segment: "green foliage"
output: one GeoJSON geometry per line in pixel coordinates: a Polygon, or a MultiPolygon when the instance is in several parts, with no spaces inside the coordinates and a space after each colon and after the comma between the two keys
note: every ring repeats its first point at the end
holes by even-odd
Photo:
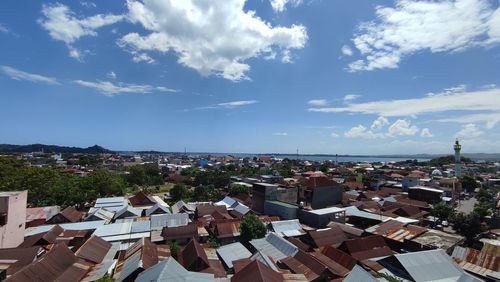
{"type": "Polygon", "coordinates": [[[403,280],[396,277],[397,276],[390,275],[386,273],[379,272],[378,275],[386,280],[386,281],[391,282],[399,282],[403,281],[403,280]]]}
{"type": "Polygon", "coordinates": [[[482,189],[481,187],[475,197],[480,202],[491,203],[493,195],[492,194],[488,188],[484,188],[484,186],[482,189]]]}
{"type": "Polygon", "coordinates": [[[475,180],[475,179],[469,176],[465,175],[461,178],[461,188],[469,193],[475,192],[473,191],[479,186],[475,180]]]}
{"type": "Polygon", "coordinates": [[[154,164],[145,164],[143,165],[137,165],[130,167],[128,177],[127,175],[127,180],[130,185],[136,184],[140,186],[145,185],[160,185],[164,184],[164,180],[158,165],[154,164]]]}
{"type": "Polygon", "coordinates": [[[194,188],[193,200],[198,201],[219,201],[222,196],[222,194],[220,190],[214,187],[216,186],[213,185],[200,185],[194,188]]]}
{"type": "Polygon", "coordinates": [[[98,282],[113,282],[115,281],[112,277],[107,274],[105,275],[101,278],[95,281],[98,282]]]}
{"type": "Polygon", "coordinates": [[[230,196],[234,196],[241,193],[248,194],[249,194],[249,188],[243,185],[233,185],[231,188],[230,196]]]}
{"type": "Polygon", "coordinates": [[[170,191],[170,195],[174,201],[178,201],[184,199],[187,195],[188,191],[184,184],[185,183],[176,183],[172,189],[170,191]]]}
{"type": "Polygon", "coordinates": [[[228,172],[217,169],[212,170],[202,171],[197,171],[195,174],[193,181],[193,185],[195,186],[204,185],[213,185],[218,188],[225,187],[229,184],[230,176],[228,172]]]}
{"type": "Polygon", "coordinates": [[[175,241],[173,241],[170,245],[170,249],[171,257],[172,257],[177,260],[178,259],[178,255],[180,250],[180,248],[179,244],[175,241]]]}
{"type": "Polygon", "coordinates": [[[253,239],[263,238],[266,234],[266,226],[255,216],[251,214],[246,214],[248,215],[245,215],[242,221],[240,226],[241,230],[241,239],[246,242],[247,242],[253,239]]]}
{"type": "Polygon", "coordinates": [[[217,240],[214,236],[210,236],[207,241],[211,248],[219,248],[220,246],[220,245],[217,240]]]}
{"type": "Polygon", "coordinates": [[[434,205],[432,211],[433,215],[441,220],[448,220],[453,216],[454,212],[454,208],[451,206],[445,203],[441,202],[434,205]]]}
{"type": "Polygon", "coordinates": [[[25,166],[21,163],[10,158],[0,158],[0,191],[28,190],[28,205],[33,206],[58,205],[63,207],[68,206],[75,206],[81,208],[87,203],[99,196],[122,195],[126,185],[121,177],[107,170],[97,170],[86,177],[82,177],[68,173],[55,167],[37,167],[25,166]]]}
{"type": "Polygon", "coordinates": [[[484,231],[484,227],[481,222],[479,215],[474,212],[466,215],[463,213],[458,213],[454,216],[453,221],[453,227],[457,233],[465,237],[466,239],[466,243],[470,245],[473,243],[477,235],[484,231]]]}
{"type": "Polygon", "coordinates": [[[473,212],[479,216],[482,220],[485,216],[487,216],[491,214],[490,208],[491,210],[491,205],[489,202],[485,202],[479,201],[475,203],[473,212]]]}
{"type": "MultiPolygon", "coordinates": [[[[432,159],[429,161],[429,165],[435,167],[440,167],[444,165],[454,164],[455,162],[455,157],[452,155],[447,155],[449,156],[444,156],[432,159]]],[[[471,163],[472,161],[471,159],[463,157],[461,157],[461,162],[467,163],[471,163]]]]}

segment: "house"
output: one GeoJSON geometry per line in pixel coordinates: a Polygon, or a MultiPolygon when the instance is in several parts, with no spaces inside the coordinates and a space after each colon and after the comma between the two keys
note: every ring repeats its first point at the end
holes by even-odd
{"type": "Polygon", "coordinates": [[[298,219],[293,219],[295,220],[289,220],[275,221],[271,222],[272,227],[275,232],[280,235],[285,236],[291,237],[296,236],[300,236],[306,234],[301,225],[298,219]]]}
{"type": "Polygon", "coordinates": [[[46,207],[41,207],[27,208],[26,211],[26,228],[42,225],[46,223],[47,219],[49,219],[55,215],[56,214],[60,212],[60,207],[58,206],[44,206],[46,207]]]}
{"type": "Polygon", "coordinates": [[[169,214],[171,213],[168,207],[160,204],[158,202],[151,207],[145,210],[145,214],[146,216],[150,216],[154,214],[169,214]]]}
{"type": "MultiPolygon", "coordinates": [[[[104,208],[109,211],[113,211],[115,212],[122,209],[126,206],[128,205],[127,200],[123,197],[109,197],[107,198],[100,198],[96,199],[96,201],[94,205],[94,208],[104,208]]],[[[92,207],[89,211],[91,214],[93,211],[92,207]]]]}
{"type": "Polygon", "coordinates": [[[239,241],[240,235],[240,227],[241,221],[236,219],[230,220],[216,220],[212,221],[210,225],[212,232],[220,242],[224,244],[239,241]]]}
{"type": "Polygon", "coordinates": [[[210,265],[206,254],[202,246],[195,239],[191,239],[187,245],[182,249],[178,255],[178,259],[180,264],[188,270],[193,271],[199,272],[205,269],[210,267],[210,265]]]}
{"type": "Polygon", "coordinates": [[[392,250],[388,247],[382,236],[378,235],[370,235],[372,236],[363,237],[355,239],[351,239],[343,242],[339,247],[339,249],[351,255],[354,259],[359,260],[364,260],[377,257],[389,256],[393,254],[392,250]]]}
{"type": "Polygon", "coordinates": [[[41,255],[44,254],[44,249],[40,246],[34,246],[32,247],[22,248],[18,247],[14,248],[4,248],[0,249],[0,279],[4,279],[14,274],[18,271],[22,269],[36,260],[39,254],[41,255]]]}
{"type": "Polygon", "coordinates": [[[378,260],[378,262],[394,275],[400,278],[418,282],[423,281],[475,281],[479,282],[480,280],[468,274],[461,268],[455,264],[451,257],[446,254],[444,250],[438,249],[436,250],[432,250],[392,255],[382,259],[378,260]]]}
{"type": "Polygon", "coordinates": [[[452,255],[451,255],[455,262],[465,270],[486,280],[500,280],[500,245],[497,239],[495,242],[483,242],[484,244],[480,252],[475,249],[456,246],[453,251],[452,255]]]}
{"type": "Polygon", "coordinates": [[[143,238],[130,246],[126,251],[121,253],[118,259],[115,269],[113,277],[117,282],[124,281],[133,281],[139,273],[155,265],[163,258],[160,253],[164,252],[158,249],[166,247],[153,244],[148,238],[143,238]]]}
{"type": "Polygon", "coordinates": [[[374,277],[368,272],[360,266],[356,265],[349,274],[343,281],[346,282],[357,282],[361,281],[368,282],[379,282],[379,280],[374,277]]]}
{"type": "Polygon", "coordinates": [[[220,257],[228,269],[232,269],[233,267],[233,261],[235,261],[241,259],[248,258],[252,256],[252,253],[248,252],[250,251],[244,247],[241,243],[237,242],[235,243],[229,244],[221,247],[217,249],[217,253],[220,257]]]}
{"type": "Polygon", "coordinates": [[[259,213],[265,213],[265,201],[270,200],[272,201],[277,200],[277,191],[279,186],[274,184],[262,183],[253,183],[252,192],[252,209],[259,213]]]}
{"type": "Polygon", "coordinates": [[[195,223],[189,223],[185,226],[167,227],[163,228],[161,235],[167,243],[174,241],[174,240],[179,243],[186,243],[193,238],[198,239],[198,231],[197,224],[195,223]]]}
{"type": "Polygon", "coordinates": [[[137,208],[132,207],[133,206],[126,206],[122,207],[121,209],[116,211],[114,219],[122,219],[127,218],[140,217],[142,214],[142,210],[137,208]]]}
{"type": "Polygon", "coordinates": [[[16,247],[23,242],[25,229],[26,215],[27,191],[15,191],[13,192],[0,192],[0,248],[7,248],[16,247]]]}
{"type": "Polygon", "coordinates": [[[135,281],[138,282],[164,281],[175,282],[181,282],[204,281],[214,281],[214,275],[210,273],[206,273],[192,272],[187,270],[173,258],[169,257],[144,271],[140,273],[137,277],[135,281]]]}
{"type": "Polygon", "coordinates": [[[103,220],[107,223],[110,223],[113,219],[115,216],[115,212],[106,210],[105,208],[98,208],[93,210],[93,212],[88,214],[86,218],[84,218],[84,221],[94,221],[103,220]]]}
{"type": "Polygon", "coordinates": [[[313,231],[309,231],[308,234],[304,240],[314,247],[319,248],[326,246],[332,245],[337,248],[341,243],[349,239],[339,226],[334,226],[330,228],[318,229],[313,231]]]}
{"type": "Polygon", "coordinates": [[[296,205],[291,204],[286,202],[266,200],[264,204],[264,214],[278,216],[284,220],[288,220],[295,219],[297,218],[297,214],[299,207],[296,205]]]}
{"type": "Polygon", "coordinates": [[[51,250],[27,266],[18,271],[5,280],[6,282],[27,281],[38,281],[42,282],[61,281],[78,281],[83,278],[90,268],[91,264],[86,262],[82,259],[78,258],[66,245],[61,243],[53,246],[51,250]]]}
{"type": "Polygon", "coordinates": [[[46,224],[53,224],[70,223],[80,222],[83,217],[83,213],[75,209],[74,207],[69,206],[62,211],[56,214],[51,218],[47,220],[46,224]]]}
{"type": "Polygon", "coordinates": [[[285,239],[279,236],[275,233],[269,233],[265,238],[255,239],[251,240],[250,243],[256,251],[261,253],[269,257],[274,261],[277,262],[287,257],[293,257],[297,253],[299,248],[285,239]]]}
{"type": "Polygon", "coordinates": [[[288,257],[280,261],[289,268],[293,273],[300,274],[304,274],[308,281],[321,281],[330,280],[336,277],[328,268],[315,258],[309,254],[301,250],[300,250],[292,257],[288,257]]]}
{"type": "Polygon", "coordinates": [[[258,260],[253,260],[255,261],[250,262],[244,267],[231,277],[231,282],[280,282],[284,281],[283,274],[274,271],[267,267],[258,260]]]}
{"type": "Polygon", "coordinates": [[[409,199],[412,199],[432,204],[441,202],[441,198],[442,198],[444,192],[443,190],[427,187],[419,186],[415,186],[408,189],[408,195],[409,199]]]}
{"type": "Polygon", "coordinates": [[[301,209],[298,213],[298,217],[301,222],[312,227],[317,228],[324,228],[332,221],[341,223],[345,223],[346,211],[344,208],[332,207],[328,207],[330,208],[326,208],[311,210],[301,209]]]}
{"type": "Polygon", "coordinates": [[[312,176],[307,178],[299,190],[299,201],[303,201],[307,207],[308,205],[313,209],[319,209],[338,204],[340,204],[342,200],[343,187],[334,181],[323,175],[316,176],[312,176]]]}
{"type": "Polygon", "coordinates": [[[139,191],[133,196],[128,199],[130,203],[131,206],[136,207],[149,207],[155,205],[157,202],[150,196],[146,194],[142,191],[139,191]]]}

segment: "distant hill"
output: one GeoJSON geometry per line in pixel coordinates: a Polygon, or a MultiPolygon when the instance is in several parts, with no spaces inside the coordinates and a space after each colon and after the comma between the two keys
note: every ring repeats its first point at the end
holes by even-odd
{"type": "Polygon", "coordinates": [[[0,153],[23,153],[38,152],[42,151],[46,153],[58,153],[81,154],[92,154],[109,153],[114,152],[97,145],[85,148],[76,147],[72,147],[53,145],[38,144],[22,145],[0,144],[0,153]]]}

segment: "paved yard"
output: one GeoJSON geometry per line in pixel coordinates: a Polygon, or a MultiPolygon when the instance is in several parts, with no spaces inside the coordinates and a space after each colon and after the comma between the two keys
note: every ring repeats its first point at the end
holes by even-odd
{"type": "Polygon", "coordinates": [[[477,201],[476,198],[471,198],[468,200],[461,200],[459,205],[458,205],[456,209],[458,212],[462,212],[466,214],[467,214],[473,211],[474,205],[477,201]]]}

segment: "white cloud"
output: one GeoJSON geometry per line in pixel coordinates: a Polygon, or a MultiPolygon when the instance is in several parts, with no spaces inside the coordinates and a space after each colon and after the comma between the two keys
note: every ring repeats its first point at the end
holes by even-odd
{"type": "Polygon", "coordinates": [[[292,6],[292,7],[296,7],[302,4],[303,2],[303,0],[269,0],[273,10],[276,12],[282,12],[286,10],[286,7],[288,4],[292,6]]]}
{"type": "Polygon", "coordinates": [[[429,138],[434,136],[430,131],[428,128],[423,128],[421,131],[420,136],[425,138],[429,138]]]}
{"type": "Polygon", "coordinates": [[[368,129],[362,125],[358,125],[358,126],[352,128],[348,131],[344,133],[344,137],[349,138],[363,138],[367,139],[384,138],[384,134],[380,133],[375,133],[370,130],[366,130],[368,129]]]}
{"type": "Polygon", "coordinates": [[[303,48],[307,41],[307,35],[306,28],[301,25],[292,25],[291,27],[273,26],[269,23],[256,16],[255,11],[244,11],[245,0],[220,1],[216,0],[206,1],[182,1],[164,0],[132,1],[128,0],[127,4],[129,11],[128,17],[131,22],[141,24],[149,33],[143,36],[138,33],[130,33],[124,36],[118,41],[118,45],[128,51],[145,53],[154,51],[160,53],[173,52],[178,58],[178,63],[196,70],[203,75],[210,75],[215,74],[230,80],[236,81],[249,78],[245,74],[251,67],[244,62],[250,58],[267,57],[274,53],[279,52],[283,61],[287,61],[291,56],[286,54],[291,50],[303,48]]]}
{"type": "Polygon", "coordinates": [[[487,0],[456,0],[434,1],[397,0],[394,8],[381,6],[376,7],[376,20],[362,23],[358,26],[358,31],[352,39],[356,48],[360,51],[364,59],[355,61],[349,65],[349,71],[371,70],[389,68],[397,68],[401,60],[405,57],[421,51],[429,51],[433,53],[442,52],[458,52],[474,46],[485,46],[500,41],[500,9],[495,11],[487,0]]]}
{"type": "Polygon", "coordinates": [[[467,115],[460,116],[456,117],[440,119],[437,121],[443,122],[466,123],[466,124],[471,123],[485,123],[485,127],[488,129],[491,129],[495,127],[500,121],[500,113],[496,112],[497,113],[486,113],[467,115]]]}
{"type": "Polygon", "coordinates": [[[479,129],[475,124],[471,123],[463,126],[461,130],[458,132],[457,132],[455,136],[458,138],[468,139],[472,139],[480,136],[484,134],[484,132],[479,129]]]}
{"type": "Polygon", "coordinates": [[[414,135],[420,130],[415,126],[412,126],[410,121],[405,120],[401,119],[399,119],[391,125],[388,130],[389,135],[393,136],[414,135]]]}
{"type": "Polygon", "coordinates": [[[277,132],[272,135],[276,136],[288,136],[288,133],[284,132],[277,132]]]}
{"type": "Polygon", "coordinates": [[[340,136],[340,135],[334,132],[333,132],[329,135],[333,138],[339,138],[340,136]]]}
{"type": "Polygon", "coordinates": [[[239,101],[234,101],[222,103],[217,104],[217,106],[225,108],[233,108],[248,105],[254,104],[258,102],[259,101],[253,100],[243,100],[239,101]]]}
{"type": "Polygon", "coordinates": [[[42,75],[25,72],[8,66],[0,66],[0,71],[11,78],[12,79],[22,81],[28,81],[38,83],[44,83],[53,85],[57,85],[60,84],[55,78],[43,76],[42,75]]]}
{"type": "Polygon", "coordinates": [[[0,24],[0,32],[3,33],[9,33],[11,32],[9,28],[5,25],[1,23],[0,24]]]}
{"type": "Polygon", "coordinates": [[[310,105],[317,106],[326,106],[327,104],[327,100],[325,99],[313,99],[306,102],[310,105]]]}
{"type": "Polygon", "coordinates": [[[78,84],[78,85],[94,89],[98,91],[107,96],[112,96],[117,94],[128,93],[138,93],[143,94],[155,92],[178,92],[178,90],[167,88],[161,86],[157,87],[149,85],[143,85],[133,84],[119,83],[115,84],[108,81],[104,81],[92,82],[80,80],[75,80],[74,83],[78,84]]]}
{"type": "Polygon", "coordinates": [[[59,3],[54,4],[47,4],[43,5],[42,10],[43,17],[38,20],[38,23],[46,30],[53,39],[64,42],[68,47],[70,52],[70,56],[79,60],[82,60],[81,52],[71,45],[80,38],[84,36],[96,36],[97,34],[96,30],[102,27],[116,23],[124,19],[123,15],[101,14],[85,18],[76,16],[67,6],[59,3]]]}
{"type": "Polygon", "coordinates": [[[382,128],[387,125],[389,125],[389,123],[388,119],[382,116],[381,116],[374,120],[371,126],[371,129],[374,130],[378,130],[382,128]]]}
{"type": "Polygon", "coordinates": [[[310,108],[309,111],[314,112],[334,113],[345,112],[369,114],[375,114],[386,117],[399,116],[414,116],[422,114],[434,113],[450,111],[500,111],[500,88],[473,91],[471,92],[453,93],[444,95],[434,95],[421,98],[394,100],[385,100],[354,104],[349,104],[344,107],[334,108],[310,108]]]}
{"type": "Polygon", "coordinates": [[[113,71],[111,71],[107,73],[106,76],[111,79],[116,79],[117,77],[116,73],[113,71]]]}
{"type": "Polygon", "coordinates": [[[349,46],[345,45],[341,47],[341,53],[345,56],[351,56],[353,55],[353,51],[352,50],[349,46]]]}
{"type": "Polygon", "coordinates": [[[343,98],[344,102],[349,102],[354,100],[360,97],[360,95],[350,94],[346,95],[343,98]]]}
{"type": "Polygon", "coordinates": [[[81,5],[87,8],[96,8],[96,4],[92,2],[86,1],[80,1],[80,5],[81,5]]]}

